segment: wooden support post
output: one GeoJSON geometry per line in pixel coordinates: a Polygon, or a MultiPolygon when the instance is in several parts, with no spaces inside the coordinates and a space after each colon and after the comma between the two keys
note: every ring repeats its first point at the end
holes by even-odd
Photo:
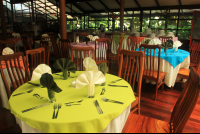
{"type": "Polygon", "coordinates": [[[12,16],[12,22],[14,23],[15,22],[14,15],[13,4],[11,4],[11,8],[12,16]]]}
{"type": "Polygon", "coordinates": [[[84,16],[84,31],[85,29],[85,14],[84,16]]]}
{"type": "Polygon", "coordinates": [[[143,10],[141,10],[140,13],[140,32],[142,32],[142,28],[143,16],[143,10]]]}
{"type": "Polygon", "coordinates": [[[123,31],[123,27],[124,13],[124,0],[120,0],[120,29],[121,33],[123,31]]]}
{"type": "Polygon", "coordinates": [[[59,0],[60,10],[60,15],[61,29],[61,39],[67,39],[66,23],[65,8],[65,0],[59,0]]]}
{"type": "Polygon", "coordinates": [[[4,12],[3,5],[3,1],[1,1],[0,4],[0,8],[1,22],[1,26],[4,38],[3,36],[3,38],[6,40],[7,38],[7,32],[6,25],[4,12]]]}
{"type": "Polygon", "coordinates": [[[34,13],[33,0],[31,0],[31,4],[32,14],[32,22],[35,22],[34,13]]]}
{"type": "Polygon", "coordinates": [[[108,24],[108,32],[109,30],[109,11],[108,14],[108,22],[107,20],[108,24]]]}

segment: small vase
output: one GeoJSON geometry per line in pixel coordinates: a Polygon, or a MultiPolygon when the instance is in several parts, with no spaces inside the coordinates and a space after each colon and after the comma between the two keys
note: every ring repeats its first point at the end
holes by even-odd
{"type": "Polygon", "coordinates": [[[56,102],[55,93],[55,92],[51,90],[47,90],[48,92],[48,99],[50,103],[52,103],[56,102]]]}
{"type": "Polygon", "coordinates": [[[95,94],[95,85],[88,85],[88,98],[94,98],[95,94]]]}
{"type": "Polygon", "coordinates": [[[167,55],[167,48],[164,48],[164,51],[166,57],[167,55]]]}
{"type": "Polygon", "coordinates": [[[68,71],[63,70],[62,78],[65,80],[68,78],[68,71]]]}

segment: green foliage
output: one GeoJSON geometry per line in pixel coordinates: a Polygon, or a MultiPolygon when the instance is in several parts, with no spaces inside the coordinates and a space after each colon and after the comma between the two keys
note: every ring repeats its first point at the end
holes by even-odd
{"type": "Polygon", "coordinates": [[[146,39],[148,40],[145,40],[145,44],[148,44],[150,41],[150,39],[146,39]]]}

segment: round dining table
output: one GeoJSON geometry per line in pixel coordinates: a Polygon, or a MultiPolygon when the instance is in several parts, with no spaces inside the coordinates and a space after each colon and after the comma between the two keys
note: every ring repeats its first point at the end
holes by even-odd
{"type": "MultiPolygon", "coordinates": [[[[55,83],[63,90],[59,93],[55,93],[56,102],[52,103],[49,103],[48,98],[47,88],[42,87],[27,83],[24,84],[14,91],[9,100],[7,107],[14,115],[18,124],[21,128],[23,133],[39,133],[43,132],[48,133],[62,133],[60,132],[69,133],[98,133],[96,132],[105,133],[121,133],[130,112],[131,104],[135,100],[135,96],[129,83],[115,75],[107,74],[105,75],[106,79],[106,85],[104,86],[98,85],[100,84],[95,85],[95,98],[87,98],[87,86],[81,89],[77,89],[72,86],[72,82],[76,80],[77,76],[78,76],[85,71],[76,71],[75,73],[71,73],[67,80],[64,80],[61,75],[63,73],[52,74],[55,83]],[[54,108],[54,103],[62,103],[57,119],[52,119],[54,108]],[[99,114],[97,109],[93,102],[95,100],[97,100],[101,109],[102,109],[103,113],[99,114]],[[115,103],[107,101],[103,101],[102,97],[106,97],[108,99],[123,102],[123,104],[115,103]],[[45,106],[34,109],[26,112],[21,111],[37,106],[42,105],[46,104],[45,106]],[[12,96],[21,92],[25,92],[23,95],[12,96]],[[71,106],[65,104],[69,102],[73,102],[71,106]],[[108,85],[119,85],[124,87],[112,86],[108,85]],[[33,91],[29,93],[26,92],[31,89],[33,89],[33,91]],[[40,97],[32,96],[37,93],[40,97]],[[103,88],[105,88],[105,92],[102,94],[103,88]],[[112,81],[119,80],[115,83],[112,81]],[[79,101],[82,100],[81,102],[74,102],[75,101],[79,101]],[[77,104],[79,105],[72,105],[77,104]]],[[[39,79],[31,82],[36,84],[40,84],[39,79]]]]}
{"type": "MultiPolygon", "coordinates": [[[[190,53],[187,51],[180,49],[179,49],[176,51],[173,50],[175,49],[167,49],[167,54],[164,53],[164,49],[162,47],[160,54],[160,72],[166,72],[165,79],[164,83],[169,87],[174,87],[177,78],[178,73],[178,72],[180,68],[184,68],[189,69],[190,61],[190,53]]],[[[158,69],[158,49],[156,49],[155,52],[155,56],[154,60],[155,60],[154,64],[155,70],[156,72],[158,69]]],[[[152,81],[146,80],[146,83],[156,84],[156,82],[152,81]]],[[[140,51],[140,48],[137,48],[136,51],[140,51]]],[[[145,58],[145,63],[146,65],[147,58],[145,58]]],[[[147,51],[145,51],[145,56],[147,55],[147,51]]],[[[144,48],[142,48],[141,51],[144,51],[144,48]]],[[[152,52],[152,59],[153,57],[153,50],[152,52]]],[[[149,60],[150,62],[150,59],[149,60]]]]}

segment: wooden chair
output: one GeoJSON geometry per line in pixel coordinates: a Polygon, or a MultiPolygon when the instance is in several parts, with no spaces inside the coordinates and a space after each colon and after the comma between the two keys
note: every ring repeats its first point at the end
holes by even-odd
{"type": "Polygon", "coordinates": [[[5,47],[9,47],[14,50],[15,54],[16,52],[16,43],[11,39],[7,39],[9,40],[0,40],[0,52],[2,52],[2,51],[5,47]]]}
{"type": "Polygon", "coordinates": [[[191,67],[190,72],[189,78],[183,91],[176,103],[173,109],[171,116],[170,122],[163,121],[156,119],[144,116],[131,113],[130,113],[122,132],[123,133],[171,133],[182,133],[183,129],[189,118],[197,102],[199,95],[199,85],[200,77],[198,73],[195,68],[191,67]]]}
{"type": "Polygon", "coordinates": [[[198,63],[198,62],[200,59],[200,39],[194,38],[193,38],[191,42],[191,45],[189,50],[190,54],[190,67],[196,67],[198,63]]]}
{"type": "Polygon", "coordinates": [[[83,35],[84,36],[90,35],[90,33],[78,33],[77,36],[83,35]]]}
{"type": "Polygon", "coordinates": [[[141,89],[142,80],[144,65],[144,59],[145,57],[144,52],[139,51],[135,51],[123,50],[120,53],[120,62],[119,66],[118,77],[120,77],[126,80],[131,85],[136,98],[136,99],[131,105],[131,111],[134,112],[137,110],[137,111],[140,116],[140,107],[141,89]],[[138,83],[136,87],[135,84],[135,83],[137,76],[138,73],[138,83]],[[137,89],[137,93],[134,92],[135,87],[137,89]],[[124,55],[125,57],[125,64],[124,61],[124,55]]]}
{"type": "Polygon", "coordinates": [[[28,70],[28,65],[26,59],[26,58],[23,53],[24,52],[19,52],[17,53],[8,55],[4,55],[0,56],[0,63],[1,61],[0,68],[1,74],[3,81],[7,94],[8,98],[10,97],[12,93],[11,92],[10,87],[12,87],[14,92],[17,88],[25,83],[30,80],[30,76],[28,70]]]}
{"type": "Polygon", "coordinates": [[[155,100],[156,100],[158,88],[162,85],[162,91],[164,91],[164,87],[165,75],[167,73],[163,72],[160,72],[160,53],[161,49],[160,45],[155,45],[141,44],[140,47],[140,52],[142,47],[144,48],[144,53],[148,52],[147,53],[146,55],[145,53],[145,61],[144,66],[143,79],[146,79],[156,82],[156,93],[154,99],[155,100]],[[159,51],[158,55],[157,59],[158,57],[158,61],[159,62],[155,63],[155,50],[158,49],[159,51]],[[149,53],[152,52],[153,52],[153,55],[149,53]]]}
{"type": "Polygon", "coordinates": [[[43,63],[44,65],[45,63],[45,49],[46,48],[42,47],[41,48],[29,50],[26,51],[26,58],[29,64],[30,74],[31,78],[32,77],[32,73],[33,71],[38,65],[43,63]],[[30,63],[29,61],[30,58],[30,63]]]}
{"type": "Polygon", "coordinates": [[[70,57],[69,50],[71,49],[69,49],[71,45],[69,44],[71,44],[70,40],[66,39],[59,39],[59,45],[58,46],[61,57],[62,58],[66,58],[70,59],[70,57]]]}
{"type": "MultiPolygon", "coordinates": [[[[188,79],[189,78],[190,70],[191,69],[181,68],[180,68],[178,73],[177,76],[177,77],[181,78],[181,80],[179,81],[175,81],[177,82],[181,82],[181,84],[183,84],[183,80],[182,82],[183,79],[188,79]]],[[[200,75],[200,61],[199,61],[196,67],[197,73],[198,71],[200,75]]],[[[170,88],[173,89],[173,87],[170,88]]]]}
{"type": "Polygon", "coordinates": [[[137,40],[136,36],[129,36],[128,39],[128,50],[135,51],[137,48],[137,40]]]}
{"type": "Polygon", "coordinates": [[[50,44],[49,43],[51,42],[47,41],[40,41],[40,47],[44,47],[45,49],[45,62],[48,66],[49,64],[50,50],[50,44]]]}
{"type": "Polygon", "coordinates": [[[67,38],[70,42],[74,42],[74,33],[72,32],[68,32],[67,34],[67,38]]]}
{"type": "Polygon", "coordinates": [[[109,39],[107,38],[102,38],[100,39],[96,39],[95,42],[95,60],[97,65],[103,62],[108,63],[107,59],[108,53],[109,48],[108,51],[106,48],[110,46],[109,41],[109,39]]]}
{"type": "Polygon", "coordinates": [[[168,39],[172,39],[174,37],[171,37],[159,36],[159,40],[160,38],[162,43],[163,43],[167,41],[168,39]]]}
{"type": "Polygon", "coordinates": [[[21,36],[23,47],[24,45],[24,49],[25,53],[27,50],[31,50],[32,49],[31,44],[31,42],[29,42],[29,38],[28,35],[23,35],[21,36]]]}
{"type": "Polygon", "coordinates": [[[83,69],[83,62],[84,58],[89,57],[90,57],[89,52],[92,51],[92,59],[95,60],[95,56],[94,49],[93,47],[71,47],[71,60],[76,64],[77,72],[79,67],[80,67],[80,70],[78,71],[83,71],[86,69],[83,69]],[[75,55],[75,59],[74,57],[75,55]]]}
{"type": "Polygon", "coordinates": [[[111,63],[117,63],[119,67],[119,61],[121,48],[122,46],[123,36],[120,36],[119,44],[117,52],[117,54],[114,54],[111,52],[112,44],[109,45],[108,43],[108,57],[107,55],[108,65],[110,69],[111,67],[111,63]]]}

